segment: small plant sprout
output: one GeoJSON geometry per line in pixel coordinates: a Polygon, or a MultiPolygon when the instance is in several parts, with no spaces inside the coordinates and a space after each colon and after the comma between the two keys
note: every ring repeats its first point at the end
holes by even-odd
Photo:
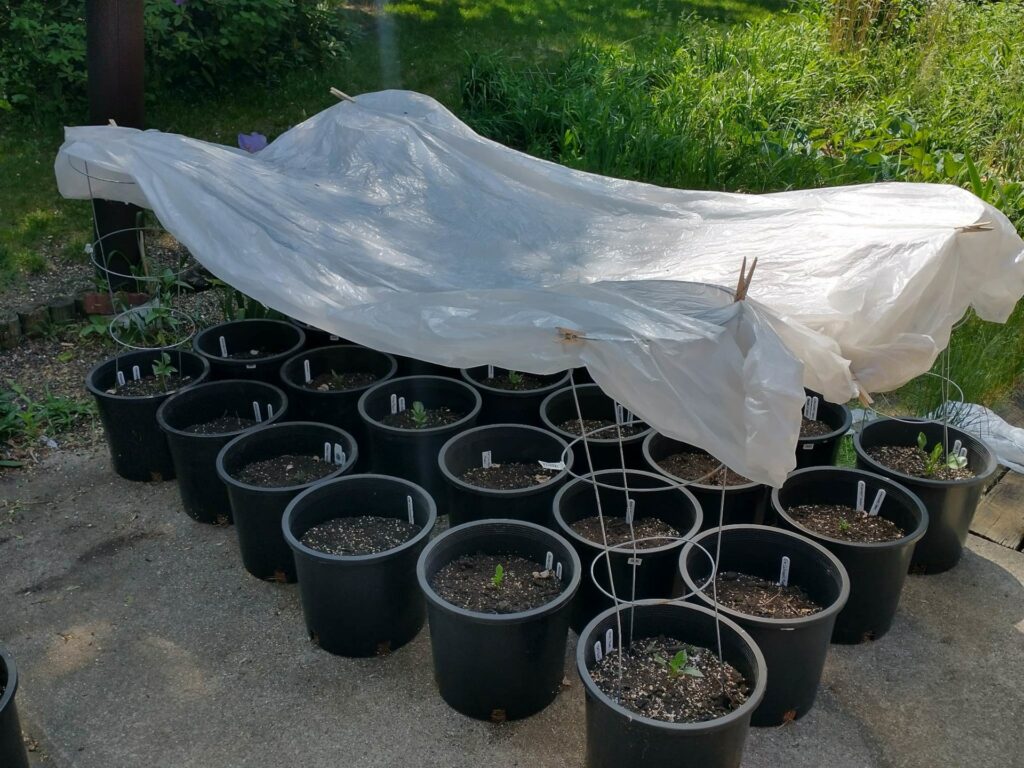
{"type": "Polygon", "coordinates": [[[418,428],[422,428],[427,425],[428,415],[423,403],[420,401],[414,401],[410,416],[414,424],[418,428]]]}
{"type": "Polygon", "coordinates": [[[152,366],[154,374],[165,386],[170,376],[178,372],[178,369],[171,364],[171,356],[166,352],[162,352],[158,360],[154,362],[152,366]]]}
{"type": "Polygon", "coordinates": [[[925,457],[925,466],[924,471],[927,476],[934,475],[943,464],[947,467],[954,470],[966,467],[967,459],[964,451],[949,451],[944,458],[942,442],[936,443],[930,452],[927,449],[927,437],[923,432],[919,432],[917,439],[918,448],[925,457]]]}
{"type": "Polygon", "coordinates": [[[840,519],[838,523],[838,527],[839,531],[844,533],[849,531],[851,527],[850,523],[845,519],[840,519]]]}
{"type": "Polygon", "coordinates": [[[521,384],[523,380],[523,375],[517,371],[509,370],[507,374],[507,379],[510,384],[514,386],[517,386],[521,384]]]}
{"type": "Polygon", "coordinates": [[[496,566],[495,571],[491,579],[492,585],[496,588],[500,588],[505,578],[505,572],[503,566],[499,564],[496,566]]]}
{"type": "Polygon", "coordinates": [[[703,673],[696,667],[691,664],[689,656],[685,650],[679,650],[669,661],[660,655],[655,657],[655,660],[663,666],[667,668],[671,676],[676,677],[682,674],[694,677],[700,678],[704,677],[703,673]]]}

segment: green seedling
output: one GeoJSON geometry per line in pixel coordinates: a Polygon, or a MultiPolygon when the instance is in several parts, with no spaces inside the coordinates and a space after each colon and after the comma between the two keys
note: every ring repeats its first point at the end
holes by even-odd
{"type": "Polygon", "coordinates": [[[656,661],[666,668],[673,677],[683,674],[688,676],[700,678],[704,677],[703,673],[696,667],[689,664],[689,656],[685,650],[680,650],[669,660],[660,655],[655,657],[656,661]]]}
{"type": "Polygon", "coordinates": [[[849,531],[851,527],[850,523],[845,519],[840,519],[838,525],[839,531],[844,533],[849,531]]]}
{"type": "Polygon", "coordinates": [[[423,403],[419,401],[414,401],[410,414],[410,417],[417,428],[422,428],[426,426],[428,418],[428,415],[423,403]]]}
{"type": "Polygon", "coordinates": [[[517,386],[521,384],[523,380],[522,374],[516,371],[509,370],[507,374],[507,379],[510,384],[517,386]]]}
{"type": "Polygon", "coordinates": [[[492,585],[497,588],[500,588],[505,578],[505,572],[503,566],[500,564],[496,566],[494,574],[491,579],[492,585]]]}
{"type": "Polygon", "coordinates": [[[166,352],[162,352],[159,359],[153,363],[153,373],[158,378],[165,387],[170,376],[178,372],[178,369],[171,364],[171,356],[166,352]]]}
{"type": "Polygon", "coordinates": [[[943,447],[941,442],[935,444],[931,451],[927,451],[927,436],[922,432],[918,432],[917,443],[919,449],[925,457],[925,474],[929,476],[934,475],[943,464],[950,469],[963,469],[967,464],[967,458],[950,451],[943,456],[943,447]]]}

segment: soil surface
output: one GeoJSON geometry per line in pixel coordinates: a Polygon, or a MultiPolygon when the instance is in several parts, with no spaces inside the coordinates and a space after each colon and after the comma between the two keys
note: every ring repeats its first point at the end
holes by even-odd
{"type": "Polygon", "coordinates": [[[529,374],[524,374],[520,373],[516,381],[511,380],[508,374],[504,374],[493,377],[486,378],[480,381],[483,385],[497,389],[512,391],[529,391],[539,389],[547,386],[547,382],[544,380],[529,374]]]}
{"type": "Polygon", "coordinates": [[[545,483],[549,481],[559,473],[555,471],[545,469],[538,464],[530,463],[509,462],[502,464],[493,464],[487,469],[480,467],[467,469],[461,474],[460,479],[469,484],[478,487],[499,490],[507,490],[527,488],[545,483]]]}
{"type": "Polygon", "coordinates": [[[901,538],[905,535],[904,530],[891,521],[878,515],[873,516],[845,505],[823,505],[803,505],[792,507],[786,510],[787,514],[801,525],[817,533],[833,538],[855,542],[868,543],[891,541],[901,538]]]}
{"type": "Polygon", "coordinates": [[[968,467],[954,469],[947,466],[944,459],[939,461],[939,465],[932,474],[928,474],[926,470],[928,458],[917,446],[879,446],[867,449],[867,453],[871,458],[890,469],[915,477],[939,480],[959,480],[972,478],[976,474],[968,467]]]}
{"type": "Polygon", "coordinates": [[[229,352],[225,359],[244,360],[253,360],[268,357],[278,353],[283,350],[272,351],[265,347],[261,346],[235,352],[229,352]]]}
{"type": "MultiPolygon", "coordinates": [[[[683,452],[670,455],[657,462],[663,469],[672,475],[687,481],[693,481],[703,485],[721,486],[721,463],[709,454],[702,451],[683,452]]],[[[725,486],[743,485],[751,483],[749,479],[727,468],[725,486]]]]}
{"type": "Polygon", "coordinates": [[[836,430],[825,422],[817,420],[813,420],[803,417],[800,432],[800,438],[806,438],[819,437],[829,434],[836,430]]]}
{"type": "Polygon", "coordinates": [[[300,538],[303,544],[318,551],[334,555],[361,555],[372,554],[392,549],[411,539],[420,531],[421,527],[402,519],[367,515],[330,519],[311,528],[300,538]]]}
{"type": "Polygon", "coordinates": [[[660,636],[635,640],[630,648],[623,651],[621,667],[619,653],[614,649],[590,670],[591,677],[602,692],[628,709],[647,718],[674,723],[703,722],[727,715],[747,701],[751,688],[741,673],[727,662],[722,665],[713,650],[688,644],[671,637],[660,636]],[[670,662],[678,661],[675,672],[670,662]]]}
{"type": "MultiPolygon", "coordinates": [[[[736,572],[724,571],[716,577],[717,599],[720,604],[738,612],[751,616],[776,619],[788,619],[804,617],[821,611],[824,607],[813,601],[798,585],[781,586],[774,582],[755,576],[736,572]]],[[[704,592],[711,595],[709,586],[704,592]]]]}
{"type": "Polygon", "coordinates": [[[314,377],[309,383],[305,384],[307,388],[319,391],[342,391],[366,387],[380,379],[377,375],[367,372],[343,372],[339,373],[332,370],[314,377]]]}
{"type": "Polygon", "coordinates": [[[417,424],[412,417],[413,412],[411,408],[395,414],[389,414],[379,420],[382,424],[396,428],[412,430],[433,428],[447,425],[457,422],[466,415],[446,407],[439,408],[425,410],[426,418],[422,425],[417,424]]]}
{"type": "MultiPolygon", "coordinates": [[[[599,429],[610,428],[589,437],[595,440],[617,440],[620,430],[623,437],[631,437],[642,433],[649,428],[646,424],[638,421],[631,424],[622,424],[618,431],[614,429],[615,421],[610,419],[583,419],[584,429],[587,433],[592,433],[599,429]]],[[[574,418],[561,423],[557,427],[565,432],[578,436],[581,434],[579,419],[574,418]]]]}
{"type": "Polygon", "coordinates": [[[515,555],[494,555],[476,554],[459,557],[441,568],[431,581],[431,586],[443,600],[464,609],[483,613],[504,614],[525,611],[542,606],[554,599],[562,590],[562,583],[552,571],[545,571],[543,564],[515,555]],[[503,577],[496,587],[494,581],[498,565],[503,568],[503,577]]]}
{"type": "Polygon", "coordinates": [[[230,415],[224,415],[208,421],[195,424],[185,427],[182,431],[195,434],[225,434],[243,431],[257,424],[256,420],[230,415]]]}
{"type": "MultiPolygon", "coordinates": [[[[671,525],[656,517],[634,518],[633,531],[636,540],[657,536],[668,537],[680,537],[680,532],[671,525]]],[[[634,538],[624,517],[604,516],[604,524],[608,544],[612,546],[631,542],[634,538]]],[[[590,541],[600,545],[602,541],[600,521],[597,516],[578,519],[570,526],[576,533],[590,541]]],[[[649,549],[667,545],[672,543],[663,539],[637,543],[637,549],[649,549]]]]}
{"type": "Polygon", "coordinates": [[[131,379],[129,371],[124,386],[115,386],[106,390],[108,394],[130,397],[137,397],[171,393],[191,382],[191,377],[181,377],[175,374],[162,378],[152,375],[142,377],[138,380],[131,379]]]}
{"type": "Polygon", "coordinates": [[[322,457],[290,454],[286,454],[274,458],[250,463],[233,475],[240,481],[250,485],[264,487],[285,487],[310,483],[325,477],[339,468],[334,463],[324,461],[322,457]]]}

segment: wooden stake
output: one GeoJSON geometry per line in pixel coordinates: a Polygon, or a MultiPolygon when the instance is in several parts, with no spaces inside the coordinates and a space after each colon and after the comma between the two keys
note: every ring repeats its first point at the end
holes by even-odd
{"type": "Polygon", "coordinates": [[[335,87],[330,87],[330,94],[341,100],[349,101],[355,103],[355,99],[335,87]]]}

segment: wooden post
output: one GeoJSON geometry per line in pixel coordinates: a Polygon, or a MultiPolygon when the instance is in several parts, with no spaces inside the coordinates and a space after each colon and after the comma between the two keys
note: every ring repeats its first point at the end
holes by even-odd
{"type": "MultiPolygon", "coordinates": [[[[113,119],[118,126],[142,128],[144,121],[144,88],[143,84],[144,46],[143,0],[86,0],[86,25],[89,119],[91,124],[106,125],[113,119]]],[[[113,201],[97,200],[95,206],[95,234],[97,238],[116,231],[138,226],[141,209],[135,206],[113,201]]],[[[140,261],[136,235],[133,231],[104,238],[102,244],[109,268],[124,274],[130,274],[140,261]]],[[[111,277],[113,287],[135,290],[135,280],[111,277]]]]}

